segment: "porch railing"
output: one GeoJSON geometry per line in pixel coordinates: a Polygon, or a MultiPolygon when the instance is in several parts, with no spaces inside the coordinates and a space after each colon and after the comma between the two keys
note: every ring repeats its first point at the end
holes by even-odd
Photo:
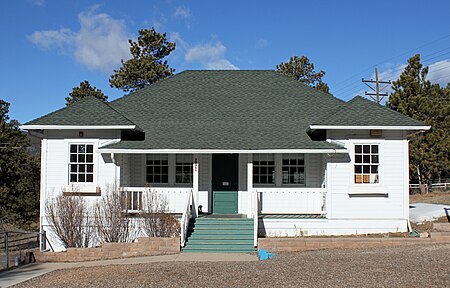
{"type": "Polygon", "coordinates": [[[193,191],[191,190],[188,197],[185,205],[185,209],[182,215],[181,222],[181,226],[180,241],[181,247],[184,247],[186,241],[190,220],[192,217],[192,210],[194,206],[193,199],[193,191]]]}
{"type": "MultiPolygon", "coordinates": [[[[132,201],[145,201],[145,193],[156,193],[164,198],[167,202],[167,208],[169,213],[184,213],[186,207],[185,206],[187,199],[192,192],[192,188],[178,187],[121,187],[121,191],[126,192],[131,192],[132,197],[132,201]],[[136,194],[141,196],[133,196],[136,194]]],[[[132,208],[139,207],[141,211],[144,206],[140,203],[133,203],[129,204],[132,208]]],[[[133,211],[133,209],[130,210],[133,211]]]]}
{"type": "Polygon", "coordinates": [[[257,188],[257,200],[258,214],[302,214],[321,215],[326,214],[326,188],[257,188]]]}

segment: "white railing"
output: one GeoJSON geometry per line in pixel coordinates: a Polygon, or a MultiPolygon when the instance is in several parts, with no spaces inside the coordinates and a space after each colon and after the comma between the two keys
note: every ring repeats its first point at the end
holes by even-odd
{"type": "Polygon", "coordinates": [[[261,214],[302,214],[321,215],[326,214],[326,188],[256,188],[256,206],[259,207],[258,212],[261,214]]]}
{"type": "Polygon", "coordinates": [[[167,212],[172,213],[184,213],[185,208],[185,204],[190,193],[192,193],[192,188],[178,187],[121,187],[121,191],[128,192],[137,192],[130,195],[137,194],[143,193],[145,197],[146,192],[152,193],[156,193],[167,201],[167,212]]]}
{"type": "Polygon", "coordinates": [[[252,215],[253,213],[254,227],[254,246],[257,247],[258,243],[258,231],[259,211],[259,204],[258,193],[256,189],[253,189],[252,194],[253,199],[252,200],[253,206],[253,210],[252,215]]]}
{"type": "Polygon", "coordinates": [[[193,198],[193,191],[191,190],[188,197],[185,205],[185,209],[182,215],[181,222],[181,226],[180,241],[181,247],[184,247],[186,241],[190,220],[192,218],[193,198]]]}

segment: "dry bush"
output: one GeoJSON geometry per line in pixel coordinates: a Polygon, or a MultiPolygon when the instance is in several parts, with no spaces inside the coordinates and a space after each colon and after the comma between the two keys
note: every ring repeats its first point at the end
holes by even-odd
{"type": "Polygon", "coordinates": [[[65,248],[74,247],[87,247],[93,242],[93,236],[91,224],[91,219],[90,219],[86,203],[82,197],[78,196],[66,196],[60,195],[55,198],[47,202],[46,209],[47,218],[52,227],[53,231],[62,243],[65,248]]]}
{"type": "Polygon", "coordinates": [[[143,220],[143,226],[144,230],[149,237],[175,237],[180,235],[180,225],[177,219],[172,215],[168,213],[168,206],[167,199],[163,196],[156,192],[152,192],[148,190],[145,196],[145,212],[141,213],[143,220]]]}
{"type": "Polygon", "coordinates": [[[133,240],[133,236],[134,228],[131,221],[126,212],[126,204],[119,191],[113,188],[108,190],[105,196],[95,204],[94,222],[98,237],[101,242],[129,242],[133,240]]]}

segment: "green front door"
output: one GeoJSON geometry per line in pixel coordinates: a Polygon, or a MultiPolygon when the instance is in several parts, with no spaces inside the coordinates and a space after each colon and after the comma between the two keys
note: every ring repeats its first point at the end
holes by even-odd
{"type": "Polygon", "coordinates": [[[212,159],[212,192],[213,208],[212,210],[213,214],[236,214],[238,210],[238,154],[213,154],[212,159]]]}

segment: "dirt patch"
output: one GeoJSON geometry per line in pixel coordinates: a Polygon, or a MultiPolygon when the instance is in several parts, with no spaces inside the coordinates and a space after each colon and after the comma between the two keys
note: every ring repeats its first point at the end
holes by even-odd
{"type": "Polygon", "coordinates": [[[411,225],[412,229],[416,231],[421,233],[425,232],[429,232],[433,231],[433,223],[447,223],[449,222],[446,216],[442,217],[441,217],[432,222],[430,221],[424,221],[423,223],[419,224],[415,223],[411,223],[411,225]]]}
{"type": "Polygon", "coordinates": [[[277,256],[267,261],[242,262],[198,262],[194,263],[178,262],[169,262],[127,265],[116,265],[67,269],[55,271],[23,283],[15,287],[62,287],[66,288],[81,287],[215,287],[346,287],[447,287],[450,282],[450,252],[450,244],[445,245],[421,245],[410,247],[340,250],[326,250],[296,253],[281,253],[277,256]]]}
{"type": "Polygon", "coordinates": [[[427,194],[414,194],[409,196],[410,198],[410,203],[424,203],[437,204],[450,205],[450,192],[446,191],[448,192],[431,192],[427,194]]]}

